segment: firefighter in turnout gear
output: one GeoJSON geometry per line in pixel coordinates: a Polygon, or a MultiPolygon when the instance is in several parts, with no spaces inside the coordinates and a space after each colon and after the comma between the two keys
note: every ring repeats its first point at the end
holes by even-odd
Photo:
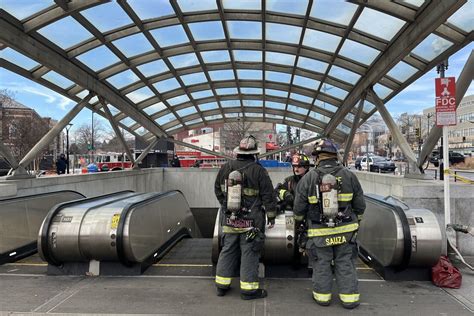
{"type": "Polygon", "coordinates": [[[335,276],[339,292],[339,298],[345,308],[351,309],[359,306],[359,296],[355,262],[357,258],[357,252],[356,237],[360,221],[365,210],[365,202],[361,186],[356,176],[337,161],[337,147],[331,140],[323,139],[316,144],[312,154],[316,157],[316,168],[307,173],[297,184],[294,206],[295,220],[300,221],[306,220],[308,239],[306,246],[306,252],[313,268],[313,298],[319,305],[328,306],[331,302],[333,276],[330,262],[334,260],[335,276]]]}
{"type": "Polygon", "coordinates": [[[292,210],[293,208],[294,197],[296,186],[299,181],[310,169],[314,165],[310,163],[309,157],[304,154],[295,154],[292,158],[291,162],[293,170],[293,175],[285,178],[284,182],[277,185],[275,189],[278,203],[280,211],[283,212],[286,210],[292,210]]]}
{"type": "Polygon", "coordinates": [[[238,159],[227,162],[220,168],[215,183],[215,194],[221,205],[220,219],[222,228],[221,251],[218,259],[215,282],[218,296],[224,296],[230,288],[232,277],[239,274],[238,270],[240,265],[240,280],[241,298],[245,300],[263,298],[267,296],[267,292],[259,287],[258,270],[260,254],[264,244],[265,214],[268,220],[269,228],[273,228],[276,215],[276,199],[270,177],[265,169],[255,161],[258,150],[256,139],[251,135],[241,140],[239,146],[234,149],[238,159]]]}

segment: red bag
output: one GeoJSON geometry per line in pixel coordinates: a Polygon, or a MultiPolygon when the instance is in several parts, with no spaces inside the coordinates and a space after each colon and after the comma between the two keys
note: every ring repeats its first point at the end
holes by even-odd
{"type": "Polygon", "coordinates": [[[438,262],[432,269],[432,281],[436,286],[440,287],[453,288],[457,289],[461,287],[462,280],[462,276],[459,270],[455,267],[452,264],[449,260],[448,257],[443,255],[440,258],[438,262]]]}

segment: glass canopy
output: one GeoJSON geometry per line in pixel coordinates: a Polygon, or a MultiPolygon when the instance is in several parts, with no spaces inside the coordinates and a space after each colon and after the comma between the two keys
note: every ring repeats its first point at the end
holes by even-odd
{"type": "MultiPolygon", "coordinates": [[[[383,102],[387,102],[412,82],[434,67],[438,63],[471,42],[473,37],[472,1],[416,1],[356,1],[346,2],[339,0],[298,1],[282,0],[210,0],[190,1],[184,0],[124,1],[77,0],[63,1],[3,0],[1,6],[0,61],[5,68],[51,88],[78,103],[90,91],[110,104],[116,123],[131,133],[149,140],[155,136],[167,136],[180,131],[219,122],[229,122],[244,119],[294,125],[343,141],[351,130],[360,98],[371,88],[383,102]]],[[[375,111],[374,100],[368,99],[360,120],[364,123],[375,111]]],[[[105,116],[97,97],[88,103],[89,108],[105,116]]]]}

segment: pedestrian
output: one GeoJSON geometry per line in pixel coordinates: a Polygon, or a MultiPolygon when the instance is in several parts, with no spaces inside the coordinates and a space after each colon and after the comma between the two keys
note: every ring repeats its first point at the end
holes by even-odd
{"type": "Polygon", "coordinates": [[[171,162],[171,166],[173,167],[180,168],[181,166],[180,161],[177,155],[175,154],[171,162]]]}
{"type": "Polygon", "coordinates": [[[60,154],[60,156],[58,160],[56,162],[56,167],[57,173],[58,175],[65,174],[68,163],[68,161],[65,156],[64,154],[60,154]]]}
{"type": "Polygon", "coordinates": [[[259,152],[256,140],[252,135],[241,140],[239,146],[234,149],[238,159],[227,162],[220,168],[215,183],[215,194],[221,206],[220,210],[222,231],[222,247],[217,264],[215,281],[218,296],[224,296],[230,288],[232,279],[240,265],[240,283],[241,299],[248,300],[267,297],[267,291],[260,288],[258,273],[259,260],[264,244],[265,214],[268,220],[269,228],[273,228],[276,215],[275,209],[276,201],[271,180],[265,168],[256,162],[256,156],[259,152]]]}
{"type": "Polygon", "coordinates": [[[356,239],[359,223],[365,210],[365,202],[362,188],[356,176],[350,171],[341,165],[337,158],[337,147],[331,140],[323,139],[316,144],[312,154],[316,157],[316,168],[307,173],[297,184],[294,206],[295,220],[298,222],[306,220],[308,240],[306,244],[306,251],[313,270],[313,298],[318,305],[327,306],[331,303],[333,278],[331,263],[334,263],[335,277],[339,293],[339,298],[344,308],[352,309],[358,306],[360,298],[355,263],[357,256],[357,250],[356,239]]]}

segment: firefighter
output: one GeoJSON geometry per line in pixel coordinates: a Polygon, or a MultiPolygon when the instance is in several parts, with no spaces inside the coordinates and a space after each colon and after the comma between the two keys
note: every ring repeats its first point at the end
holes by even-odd
{"type": "Polygon", "coordinates": [[[293,170],[293,175],[286,178],[283,183],[279,183],[276,187],[275,192],[277,196],[277,200],[279,205],[280,211],[289,210],[293,210],[293,205],[294,197],[296,186],[298,182],[310,169],[314,165],[310,163],[309,157],[304,154],[296,154],[292,156],[291,162],[293,170]]]}
{"type": "Polygon", "coordinates": [[[264,244],[265,214],[268,220],[269,228],[273,228],[276,215],[275,209],[276,201],[271,180],[265,168],[255,161],[258,150],[256,139],[251,135],[241,140],[239,146],[234,149],[238,159],[227,162],[220,168],[215,183],[215,194],[221,206],[222,246],[217,265],[215,282],[218,296],[224,296],[230,288],[232,277],[238,273],[237,269],[240,265],[240,282],[241,298],[245,300],[263,298],[267,296],[267,291],[259,287],[258,270],[260,254],[264,244]]]}
{"type": "Polygon", "coordinates": [[[344,308],[353,309],[359,305],[359,294],[355,263],[357,256],[356,236],[360,221],[365,210],[365,203],[362,188],[356,176],[340,164],[337,158],[337,147],[331,140],[323,139],[316,143],[313,153],[316,159],[316,167],[305,175],[297,185],[294,205],[295,221],[302,221],[306,219],[308,239],[306,246],[306,252],[313,268],[313,298],[319,305],[328,306],[331,302],[333,276],[330,262],[334,261],[335,276],[339,292],[339,298],[344,308]]]}

